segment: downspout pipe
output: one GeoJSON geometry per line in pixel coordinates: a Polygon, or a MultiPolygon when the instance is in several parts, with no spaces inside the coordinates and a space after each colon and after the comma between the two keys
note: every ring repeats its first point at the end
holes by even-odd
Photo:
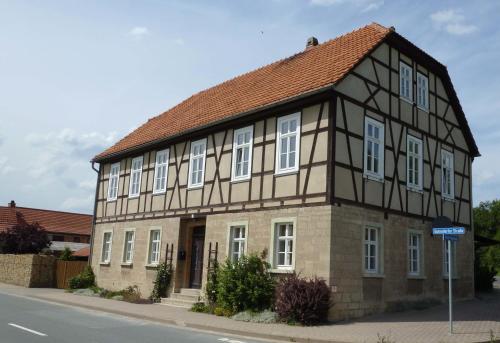
{"type": "Polygon", "coordinates": [[[94,235],[96,222],[97,208],[97,202],[98,198],[99,186],[101,171],[101,164],[99,164],[99,168],[98,170],[95,166],[95,162],[91,161],[91,168],[95,171],[97,175],[96,180],[95,196],[94,203],[94,208],[93,212],[92,225],[90,243],[90,250],[88,263],[91,267],[93,254],[94,240],[94,235]]]}

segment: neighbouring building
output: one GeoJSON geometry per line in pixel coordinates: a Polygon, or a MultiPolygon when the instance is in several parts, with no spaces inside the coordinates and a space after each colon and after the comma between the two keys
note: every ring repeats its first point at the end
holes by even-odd
{"type": "MultiPolygon", "coordinates": [[[[0,206],[0,231],[4,230],[24,221],[28,223],[37,223],[46,230],[50,241],[51,241],[50,250],[58,254],[67,247],[75,252],[90,246],[90,239],[92,227],[92,215],[40,209],[21,207],[16,206],[15,201],[11,201],[7,206],[0,206]]],[[[86,254],[89,255],[87,250],[86,254]]]]}
{"type": "Polygon", "coordinates": [[[304,276],[320,276],[330,285],[334,303],[329,316],[333,319],[351,318],[383,310],[392,302],[444,297],[447,291],[448,265],[442,238],[432,236],[431,223],[437,216],[447,216],[454,224],[467,227],[467,233],[452,247],[455,258],[455,294],[462,298],[473,297],[473,239],[471,185],[471,165],[479,152],[445,66],[390,28],[374,23],[321,44],[314,37],[308,40],[305,50],[196,94],[162,114],[153,118],[92,160],[99,165],[92,252],[92,264],[100,286],[117,289],[136,283],[147,296],[151,290],[157,263],[170,259],[175,270],[171,297],[185,289],[200,289],[205,285],[209,258],[235,259],[244,254],[266,252],[274,274],[296,272],[304,276]]]}

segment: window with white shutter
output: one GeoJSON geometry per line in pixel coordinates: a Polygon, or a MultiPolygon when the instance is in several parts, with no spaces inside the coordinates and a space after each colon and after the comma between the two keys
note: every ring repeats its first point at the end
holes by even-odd
{"type": "Polygon", "coordinates": [[[364,168],[364,172],[366,176],[370,176],[380,180],[384,180],[384,144],[385,140],[384,135],[384,124],[368,117],[365,120],[365,127],[364,168]]]}
{"type": "Polygon", "coordinates": [[[428,100],[428,77],[420,73],[417,73],[417,106],[424,110],[428,111],[428,105],[429,107],[428,100]]]}
{"type": "Polygon", "coordinates": [[[408,188],[420,191],[423,189],[423,144],[422,140],[412,136],[408,135],[407,138],[407,186],[408,188]]]}
{"type": "Polygon", "coordinates": [[[140,195],[141,185],[142,169],[143,161],[143,157],[141,156],[133,159],[132,162],[130,177],[129,194],[129,198],[132,197],[137,197],[140,195]]]}
{"type": "Polygon", "coordinates": [[[441,165],[442,173],[442,198],[453,200],[454,198],[454,158],[453,153],[449,152],[445,150],[441,150],[441,159],[442,167],[441,165]]]}
{"type": "Polygon", "coordinates": [[[405,99],[413,102],[412,87],[412,74],[413,72],[411,67],[403,62],[400,62],[400,96],[405,99]]]}
{"type": "Polygon", "coordinates": [[[276,174],[294,172],[298,170],[299,166],[300,138],[300,113],[295,113],[290,115],[279,117],[277,121],[277,133],[276,156],[276,174]]]}
{"type": "Polygon", "coordinates": [[[118,193],[119,178],[120,168],[120,162],[118,162],[111,165],[110,169],[108,185],[108,195],[107,200],[109,201],[113,201],[117,199],[118,193]]]}
{"type": "Polygon", "coordinates": [[[190,159],[189,170],[189,174],[188,187],[191,188],[199,187],[203,186],[204,182],[205,156],[206,158],[206,139],[200,139],[202,140],[195,141],[191,143],[190,159]]]}
{"type": "Polygon", "coordinates": [[[169,153],[169,149],[156,152],[155,172],[153,190],[153,194],[164,193],[166,190],[168,173],[169,153]]]}
{"type": "Polygon", "coordinates": [[[253,127],[252,125],[248,127],[242,128],[234,131],[233,148],[233,157],[232,176],[232,180],[235,181],[249,179],[251,174],[252,156],[253,127]]]}

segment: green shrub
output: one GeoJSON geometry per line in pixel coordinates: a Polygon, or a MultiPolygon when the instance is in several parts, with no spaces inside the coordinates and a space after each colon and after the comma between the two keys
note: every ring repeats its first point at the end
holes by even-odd
{"type": "Polygon", "coordinates": [[[213,269],[209,270],[208,274],[208,278],[205,289],[206,296],[208,303],[211,308],[215,307],[217,302],[218,286],[218,279],[219,265],[216,259],[212,261],[213,265],[213,269]]]}
{"type": "Polygon", "coordinates": [[[129,302],[133,303],[137,303],[141,302],[141,294],[137,285],[133,285],[128,287],[121,291],[121,295],[123,296],[123,300],[129,302]]]}
{"type": "Polygon", "coordinates": [[[282,320],[289,322],[298,322],[307,325],[311,325],[326,321],[328,316],[328,312],[331,305],[330,300],[330,290],[325,281],[316,277],[311,279],[301,278],[295,274],[291,274],[280,279],[276,288],[276,300],[275,307],[277,313],[282,320]]]}
{"type": "Polygon", "coordinates": [[[72,278],[70,278],[69,283],[69,288],[72,289],[88,288],[94,286],[95,286],[95,276],[93,272],[91,267],[87,265],[82,272],[78,275],[72,278]]]}
{"type": "Polygon", "coordinates": [[[224,316],[224,309],[221,307],[215,307],[214,310],[214,314],[217,316],[224,316]]]}
{"type": "Polygon", "coordinates": [[[205,303],[201,302],[196,302],[198,303],[193,304],[190,310],[193,312],[204,313],[209,313],[209,308],[205,303]]]}
{"type": "Polygon", "coordinates": [[[157,266],[157,271],[156,278],[154,282],[154,287],[149,299],[154,302],[160,302],[162,298],[166,297],[168,288],[170,285],[173,272],[171,265],[163,262],[157,266]]]}
{"type": "Polygon", "coordinates": [[[259,311],[271,308],[275,287],[275,282],[269,271],[270,265],[261,258],[255,255],[243,256],[237,261],[233,262],[227,260],[223,266],[219,268],[217,275],[217,305],[232,314],[246,310],[259,311]]]}
{"type": "Polygon", "coordinates": [[[59,260],[66,261],[71,261],[75,259],[74,255],[73,257],[73,252],[67,247],[65,247],[65,248],[59,257],[59,260]]]}
{"type": "Polygon", "coordinates": [[[483,291],[487,292],[492,291],[496,272],[495,268],[482,264],[476,263],[474,272],[475,282],[475,289],[479,291],[483,291]]]}

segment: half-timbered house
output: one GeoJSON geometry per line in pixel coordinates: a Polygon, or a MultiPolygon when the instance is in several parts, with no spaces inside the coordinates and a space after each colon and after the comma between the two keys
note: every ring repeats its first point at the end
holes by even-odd
{"type": "Polygon", "coordinates": [[[382,310],[390,303],[431,298],[442,299],[446,292],[448,263],[442,238],[432,236],[431,225],[434,218],[444,216],[469,230],[454,246],[456,295],[463,298],[473,296],[473,230],[471,214],[471,165],[479,152],[445,66],[401,36],[392,28],[372,24],[321,44],[310,38],[304,51],[200,92],[143,125],[92,160],[99,164],[93,238],[92,263],[99,285],[109,288],[121,288],[136,283],[145,295],[151,290],[156,266],[161,261],[170,262],[175,270],[170,296],[180,304],[185,300],[176,293],[195,294],[190,289],[202,289],[211,260],[236,259],[243,254],[266,251],[273,273],[297,272],[304,276],[318,276],[325,279],[331,288],[334,302],[331,318],[348,318],[382,310]]]}

